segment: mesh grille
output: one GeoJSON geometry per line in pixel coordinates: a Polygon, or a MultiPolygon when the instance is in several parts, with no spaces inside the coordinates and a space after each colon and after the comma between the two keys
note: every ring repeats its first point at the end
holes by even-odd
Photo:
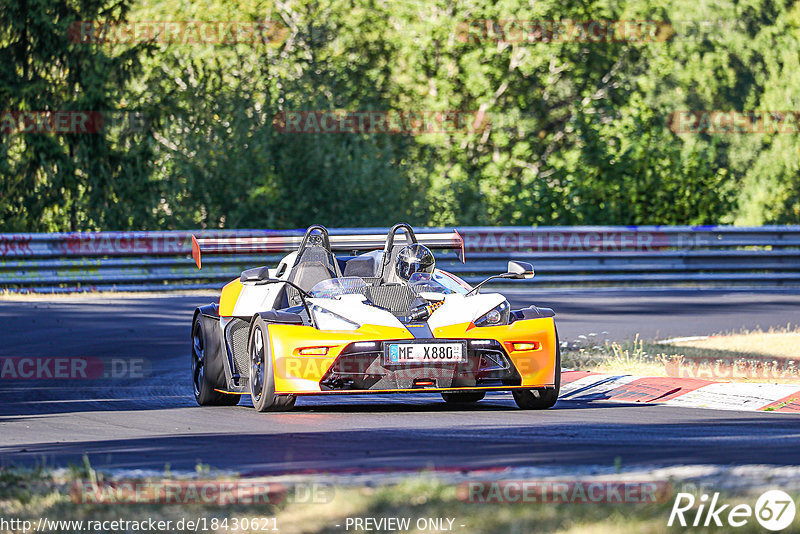
{"type": "MultiPolygon", "coordinates": [[[[521,377],[499,343],[493,340],[468,340],[468,362],[459,364],[414,364],[383,366],[384,351],[380,346],[361,349],[354,345],[346,347],[320,382],[322,390],[357,390],[412,389],[416,379],[434,379],[436,387],[459,387],[521,385],[521,377]]],[[[431,342],[456,341],[431,338],[431,342]]]]}
{"type": "Polygon", "coordinates": [[[382,286],[368,287],[366,291],[367,298],[373,303],[378,306],[389,310],[396,315],[406,315],[415,296],[414,292],[407,285],[392,285],[390,286],[382,286]]]}
{"type": "Polygon", "coordinates": [[[233,320],[226,330],[227,343],[232,353],[235,368],[233,371],[234,374],[246,379],[249,375],[248,367],[249,363],[249,358],[247,348],[249,328],[249,324],[242,320],[233,320]]]}
{"type": "Polygon", "coordinates": [[[302,303],[299,293],[293,286],[286,285],[286,293],[289,304],[293,306],[298,305],[302,303]]]}

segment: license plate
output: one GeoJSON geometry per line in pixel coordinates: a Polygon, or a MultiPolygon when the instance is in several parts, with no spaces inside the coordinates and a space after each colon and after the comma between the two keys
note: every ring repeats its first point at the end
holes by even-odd
{"type": "Polygon", "coordinates": [[[385,346],[385,364],[390,365],[394,364],[417,363],[462,363],[467,361],[465,347],[465,343],[392,343],[385,346]]]}

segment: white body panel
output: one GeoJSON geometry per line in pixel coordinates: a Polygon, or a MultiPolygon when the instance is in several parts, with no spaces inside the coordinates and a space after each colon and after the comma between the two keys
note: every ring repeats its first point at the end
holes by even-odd
{"type": "Polygon", "coordinates": [[[365,303],[366,299],[363,295],[357,294],[343,295],[337,298],[332,299],[326,298],[317,298],[309,299],[309,304],[313,304],[321,307],[355,323],[360,325],[367,324],[400,328],[404,328],[403,324],[390,312],[380,309],[365,303]]]}
{"type": "MultiPolygon", "coordinates": [[[[233,316],[244,317],[254,316],[256,313],[275,309],[279,306],[278,297],[282,288],[285,284],[274,283],[265,285],[251,285],[245,284],[238,298],[233,311],[233,316]]],[[[282,259],[275,269],[268,269],[269,277],[272,278],[287,279],[292,265],[296,259],[297,253],[293,252],[282,259]]]]}
{"type": "Polygon", "coordinates": [[[503,295],[496,293],[489,293],[469,296],[458,294],[445,295],[444,303],[434,311],[428,320],[428,324],[431,330],[440,327],[471,322],[477,319],[506,300],[503,295]]]}
{"type": "Polygon", "coordinates": [[[279,295],[281,287],[286,284],[276,284],[264,285],[244,285],[234,307],[233,315],[239,317],[250,317],[257,313],[274,309],[278,305],[276,301],[279,295]]]}

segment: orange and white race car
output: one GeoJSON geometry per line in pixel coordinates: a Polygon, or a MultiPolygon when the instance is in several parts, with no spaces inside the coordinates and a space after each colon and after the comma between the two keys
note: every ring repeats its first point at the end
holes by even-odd
{"type": "Polygon", "coordinates": [[[273,268],[263,267],[248,270],[223,287],[219,302],[196,308],[193,319],[191,371],[195,397],[199,405],[234,405],[247,393],[258,412],[290,409],[299,395],[320,395],[439,392],[447,403],[469,403],[481,400],[489,390],[511,391],[520,409],[546,409],[556,404],[560,385],[560,352],[553,310],[534,306],[513,311],[503,294],[479,291],[484,282],[497,278],[533,278],[533,266],[522,262],[508,262],[508,272],[493,276],[474,287],[449,272],[436,268],[431,249],[453,249],[464,262],[464,243],[458,232],[416,234],[408,224],[396,224],[387,235],[332,235],[320,225],[310,226],[303,236],[193,239],[193,256],[199,268],[203,254],[251,253],[261,251],[292,251],[273,268]]]}

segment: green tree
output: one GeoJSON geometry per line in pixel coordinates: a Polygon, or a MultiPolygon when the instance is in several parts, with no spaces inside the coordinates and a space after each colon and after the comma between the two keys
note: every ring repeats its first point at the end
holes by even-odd
{"type": "MultiPolygon", "coordinates": [[[[378,3],[294,2],[271,14],[292,30],[289,38],[278,46],[268,43],[221,49],[210,58],[191,59],[184,48],[165,49],[163,58],[152,66],[150,74],[158,93],[168,94],[171,116],[157,136],[160,142],[159,180],[169,192],[162,215],[166,227],[301,227],[317,221],[331,226],[387,225],[401,219],[425,224],[426,212],[417,213],[423,189],[413,183],[401,161],[408,158],[411,138],[393,135],[303,133],[282,133],[273,125],[281,111],[382,110],[389,109],[388,94],[391,46],[380,37],[387,23],[385,7],[378,3]]],[[[264,16],[262,12],[244,13],[246,17],[264,16]]]]}
{"type": "MultiPolygon", "coordinates": [[[[98,133],[40,134],[11,133],[2,135],[0,146],[0,219],[4,230],[41,231],[120,228],[147,228],[152,222],[153,191],[147,184],[152,154],[146,130],[129,137],[107,124],[98,133]]],[[[0,109],[7,111],[90,111],[108,115],[131,101],[127,86],[139,73],[139,58],[144,46],[111,49],[103,45],[76,42],[69,30],[73,22],[124,19],[129,6],[127,1],[111,3],[95,0],[8,0],[0,13],[0,109]]]]}

